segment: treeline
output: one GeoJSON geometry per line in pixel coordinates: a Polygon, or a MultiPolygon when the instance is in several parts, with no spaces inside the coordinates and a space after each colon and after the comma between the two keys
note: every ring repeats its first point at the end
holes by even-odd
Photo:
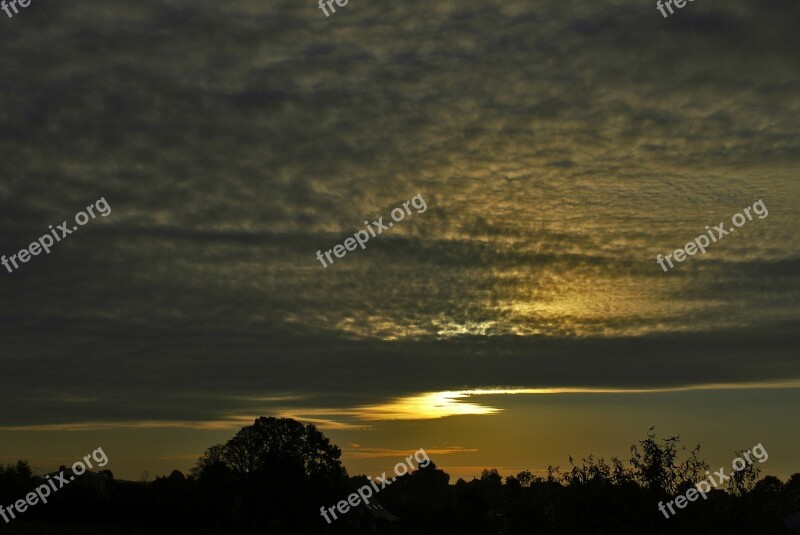
{"type": "MultiPolygon", "coordinates": [[[[49,503],[32,506],[14,524],[41,527],[42,532],[58,532],[57,524],[106,526],[109,534],[123,527],[140,528],[126,533],[211,533],[340,534],[379,533],[405,535],[450,534],[473,535],[495,534],[744,533],[786,533],[784,519],[800,509],[800,473],[783,482],[771,476],[759,479],[758,462],[748,466],[722,490],[715,489],[667,519],[657,505],[673,499],[704,478],[709,467],[699,457],[699,448],[689,451],[681,461],[682,448],[677,436],[659,440],[653,432],[633,446],[627,460],[586,458],[577,462],[570,458],[568,468],[550,467],[546,475],[537,476],[525,471],[503,479],[496,470],[484,470],[480,478],[451,484],[450,476],[432,463],[398,479],[373,497],[372,507],[357,506],[328,525],[320,516],[320,507],[338,503],[367,482],[366,476],[349,477],[340,462],[341,451],[313,426],[290,419],[260,418],[224,444],[210,447],[187,477],[178,471],[150,482],[115,481],[110,471],[84,476],[52,495],[49,503]]],[[[28,464],[22,461],[0,468],[0,504],[7,505],[23,497],[44,479],[32,474],[28,464]]]]}

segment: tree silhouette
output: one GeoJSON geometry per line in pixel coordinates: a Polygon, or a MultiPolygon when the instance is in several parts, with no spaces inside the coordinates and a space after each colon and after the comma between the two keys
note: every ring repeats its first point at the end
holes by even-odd
{"type": "MultiPolygon", "coordinates": [[[[800,521],[800,474],[795,474],[785,483],[772,475],[759,480],[757,463],[735,472],[725,488],[716,489],[667,519],[658,509],[657,503],[674,499],[705,478],[706,463],[698,458],[699,446],[684,456],[677,436],[659,440],[653,430],[630,448],[633,454],[628,463],[612,457],[611,462],[589,455],[577,461],[569,457],[570,469],[563,472],[549,465],[546,476],[535,476],[527,469],[503,480],[496,469],[487,469],[467,483],[461,478],[452,486],[449,475],[432,462],[407,474],[371,497],[371,506],[356,506],[329,525],[320,516],[320,507],[336,504],[370,481],[362,474],[348,479],[340,461],[341,451],[313,426],[284,418],[261,418],[240,430],[228,442],[210,447],[199,460],[188,478],[177,470],[148,482],[114,481],[110,471],[102,471],[109,484],[97,486],[96,476],[86,475],[50,496],[46,507],[31,507],[15,524],[48,522],[45,531],[19,531],[23,533],[133,533],[253,534],[257,533],[353,535],[370,534],[413,535],[511,535],[537,533],[544,535],[642,533],[654,535],[724,533],[782,533],[784,527],[800,521]],[[53,524],[78,524],[77,530],[50,528],[53,524]],[[92,523],[106,526],[101,532],[83,528],[92,523]]],[[[33,475],[29,465],[23,461],[0,468],[0,504],[10,504],[46,481],[43,477],[33,475]]]]}
{"type": "Polygon", "coordinates": [[[692,450],[687,460],[680,464],[676,464],[680,440],[678,436],[663,438],[660,445],[653,428],[650,428],[646,439],[639,441],[639,446],[635,445],[631,446],[632,455],[630,462],[632,469],[631,475],[633,480],[645,488],[657,493],[675,494],[682,487],[702,479],[699,475],[705,471],[709,466],[698,458],[699,445],[692,450]]]}
{"type": "Polygon", "coordinates": [[[340,462],[341,450],[311,424],[304,425],[296,420],[288,418],[261,417],[255,420],[254,424],[243,428],[226,444],[222,453],[224,460],[235,473],[242,475],[261,469],[270,462],[279,462],[300,463],[306,476],[310,478],[343,477],[346,473],[340,462]]]}
{"type": "MultiPolygon", "coordinates": [[[[740,470],[733,471],[730,475],[730,479],[728,482],[728,488],[733,495],[738,496],[742,496],[753,489],[757,481],[760,470],[755,464],[745,463],[744,467],[740,470]]],[[[743,460],[745,451],[749,454],[749,450],[734,451],[735,455],[743,460]]]]}
{"type": "Polygon", "coordinates": [[[343,485],[347,474],[340,460],[341,450],[311,424],[306,425],[289,418],[260,417],[250,426],[243,427],[236,435],[223,445],[212,446],[198,461],[191,474],[199,480],[201,494],[206,504],[221,503],[223,516],[215,519],[218,523],[232,520],[250,528],[267,527],[286,533],[293,529],[311,529],[310,524],[302,528],[298,524],[298,519],[319,521],[311,511],[326,502],[327,497],[343,485]]]}

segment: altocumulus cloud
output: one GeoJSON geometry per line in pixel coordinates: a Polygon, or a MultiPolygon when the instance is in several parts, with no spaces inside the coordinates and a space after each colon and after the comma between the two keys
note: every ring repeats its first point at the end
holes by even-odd
{"type": "Polygon", "coordinates": [[[115,206],[114,218],[65,243],[57,253],[3,279],[1,402],[6,406],[0,426],[91,422],[238,422],[246,415],[339,406],[346,416],[391,396],[483,385],[637,388],[780,380],[800,376],[796,359],[798,308],[797,170],[800,79],[796,1],[699,3],[667,21],[643,2],[446,2],[433,5],[417,0],[355,6],[326,20],[311,2],[144,1],[121,7],[93,0],[74,5],[42,0],[0,35],[3,84],[0,202],[3,251],[20,249],[48,223],[103,195],[115,206]],[[769,221],[746,229],[708,255],[664,278],[651,257],[762,197],[770,210],[769,221]],[[321,276],[309,251],[353,232],[419,191],[430,205],[424,218],[410,219],[356,258],[321,276]],[[385,369],[399,364],[418,373],[412,389],[386,379],[385,369]],[[292,399],[244,399],[281,392],[292,399]]]}

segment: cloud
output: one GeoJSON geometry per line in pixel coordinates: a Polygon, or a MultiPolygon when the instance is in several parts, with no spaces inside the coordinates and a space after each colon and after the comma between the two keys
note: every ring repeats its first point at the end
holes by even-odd
{"type": "MultiPolygon", "coordinates": [[[[327,19],[314,6],[288,2],[149,1],[113,7],[91,0],[78,6],[43,2],[14,21],[0,38],[0,68],[14,84],[5,97],[0,135],[8,169],[0,186],[0,252],[11,255],[102,195],[114,210],[11,274],[0,272],[2,363],[0,426],[95,428],[106,426],[236,426],[258,414],[304,414],[322,426],[365,425],[347,421],[365,406],[387,418],[392,400],[492,386],[646,389],[775,381],[800,377],[796,357],[800,265],[797,254],[798,56],[792,49],[800,6],[789,1],[694,3],[667,20],[641,3],[520,2],[351,4],[327,19]],[[654,258],[679,247],[710,226],[763,198],[771,213],[665,275],[654,258]],[[324,270],[314,257],[419,192],[430,207],[324,270]]],[[[490,410],[451,398],[447,410],[490,410]]]]}
{"type": "MultiPolygon", "coordinates": [[[[419,450],[403,450],[380,448],[354,448],[351,450],[346,450],[342,457],[344,459],[362,459],[385,458],[402,458],[419,450]]],[[[444,455],[466,453],[475,453],[479,450],[475,448],[455,447],[450,447],[446,448],[433,448],[424,450],[429,455],[435,455],[439,456],[444,455]]]]}

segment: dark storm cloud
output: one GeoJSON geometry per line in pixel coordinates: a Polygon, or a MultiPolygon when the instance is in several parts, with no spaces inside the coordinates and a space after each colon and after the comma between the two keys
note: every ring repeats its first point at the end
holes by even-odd
{"type": "Polygon", "coordinates": [[[6,359],[3,370],[16,380],[0,393],[0,401],[11,410],[4,413],[3,426],[83,422],[159,421],[216,421],[237,415],[325,406],[345,408],[411,393],[478,386],[657,388],[716,383],[758,382],[799,376],[800,366],[795,357],[798,340],[796,324],[774,324],[754,332],[737,330],[617,339],[570,339],[499,337],[489,340],[474,336],[448,341],[389,342],[344,340],[320,334],[291,335],[276,333],[262,336],[192,331],[120,330],[101,324],[94,330],[81,330],[72,324],[38,339],[25,327],[6,337],[6,347],[20,357],[6,359]],[[259,401],[265,392],[289,393],[286,399],[259,401]],[[771,348],[767,359],[762,348],[771,348]]]}
{"type": "Polygon", "coordinates": [[[797,2],[696,2],[664,20],[651,2],[403,2],[348,5],[327,19],[312,2],[145,1],[121,7],[93,1],[70,4],[43,0],[3,24],[0,90],[0,251],[11,255],[103,195],[113,214],[89,224],[45,255],[0,278],[3,424],[149,419],[202,420],[258,408],[233,397],[301,392],[310,406],[355,401],[348,393],[358,388],[365,398],[477,384],[654,386],[784,379],[800,375],[789,356],[798,317],[797,188],[800,70],[797,2]],[[672,251],[763,196],[771,214],[665,276],[655,264],[655,255],[672,251]],[[326,269],[313,258],[419,192],[429,206],[326,269]],[[414,377],[401,386],[392,371],[401,367],[414,377]]]}

